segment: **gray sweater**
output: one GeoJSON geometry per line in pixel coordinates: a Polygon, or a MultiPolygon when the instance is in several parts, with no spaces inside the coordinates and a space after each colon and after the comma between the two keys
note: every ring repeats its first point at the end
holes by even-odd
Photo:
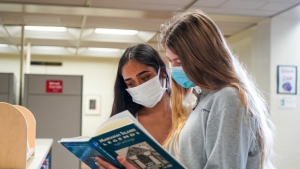
{"type": "MultiPolygon", "coordinates": [[[[255,123],[255,119],[250,116],[245,107],[241,103],[237,89],[232,87],[227,87],[215,92],[204,92],[201,94],[200,101],[194,110],[190,115],[181,132],[177,144],[177,149],[183,161],[183,164],[189,169],[259,169],[260,167],[261,150],[257,141],[255,141],[255,135],[253,131],[253,123],[255,123]]],[[[180,160],[175,154],[173,147],[173,139],[167,149],[173,156],[180,160]]]]}

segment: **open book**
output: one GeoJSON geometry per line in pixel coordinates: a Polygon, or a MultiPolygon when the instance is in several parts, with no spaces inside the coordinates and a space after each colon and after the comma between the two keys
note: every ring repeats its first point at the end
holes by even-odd
{"type": "Polygon", "coordinates": [[[94,158],[97,156],[102,158],[109,162],[118,168],[125,168],[115,159],[119,155],[123,156],[138,169],[184,169],[185,167],[168,153],[146,130],[128,111],[124,111],[110,118],[97,129],[94,137],[85,137],[85,136],[70,138],[64,138],[59,141],[57,141],[83,162],[93,169],[99,169],[95,164],[94,158]]]}

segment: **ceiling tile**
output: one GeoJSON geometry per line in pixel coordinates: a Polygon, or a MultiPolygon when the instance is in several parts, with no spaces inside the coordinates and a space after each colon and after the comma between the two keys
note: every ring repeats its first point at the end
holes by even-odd
{"type": "Polygon", "coordinates": [[[268,2],[258,1],[242,1],[230,0],[223,4],[220,8],[224,8],[237,9],[250,9],[254,10],[257,9],[262,6],[266,4],[268,2]]]}
{"type": "Polygon", "coordinates": [[[55,46],[32,46],[31,48],[31,52],[32,54],[36,54],[53,55],[74,55],[75,53],[75,49],[73,50],[71,50],[65,47],[55,46]],[[50,51],[52,52],[49,52],[50,51]]]}
{"type": "Polygon", "coordinates": [[[0,12],[0,16],[2,20],[3,24],[17,24],[19,25],[24,24],[24,20],[22,16],[23,15],[19,13],[9,12],[0,12]]]}
{"type": "Polygon", "coordinates": [[[43,23],[56,24],[60,23],[60,18],[59,16],[45,15],[30,15],[28,14],[23,16],[24,22],[24,23],[28,24],[32,23],[34,24],[39,23],[43,23]]]}
{"type": "Polygon", "coordinates": [[[148,10],[151,11],[175,11],[181,9],[186,6],[193,2],[193,0],[141,0],[112,0],[95,0],[93,1],[92,2],[92,7],[110,8],[125,9],[148,10]]]}
{"type": "Polygon", "coordinates": [[[82,18],[84,17],[80,16],[62,15],[38,14],[26,14],[10,12],[0,12],[0,17],[1,17],[4,24],[9,25],[21,25],[25,24],[26,25],[45,26],[56,26],[75,27],[79,27],[81,26],[82,18]]]}
{"type": "Polygon", "coordinates": [[[0,40],[0,44],[11,44],[11,41],[9,37],[2,37],[1,35],[0,40]]]}
{"type": "Polygon", "coordinates": [[[219,7],[227,1],[229,0],[198,0],[198,2],[197,0],[193,6],[196,7],[200,8],[205,7],[217,7],[215,8],[219,7]]]}
{"type": "Polygon", "coordinates": [[[3,36],[8,36],[6,32],[4,27],[1,25],[0,28],[0,34],[1,38],[3,36]]]}
{"type": "Polygon", "coordinates": [[[52,5],[57,5],[74,6],[85,6],[86,4],[86,0],[62,0],[64,1],[60,0],[0,0],[0,2],[5,3],[10,3],[27,4],[35,4],[52,5]]]}
{"type": "Polygon", "coordinates": [[[158,31],[161,24],[162,24],[167,20],[159,19],[154,19],[134,18],[127,18],[129,19],[123,18],[118,18],[110,17],[112,18],[98,17],[88,17],[86,24],[86,27],[89,28],[105,28],[126,29],[130,29],[146,31],[158,31]]]}
{"type": "Polygon", "coordinates": [[[80,48],[81,47],[91,47],[112,48],[126,49],[128,47],[133,45],[135,43],[125,43],[109,42],[105,42],[89,41],[85,41],[84,38],[81,42],[80,48]]]}
{"type": "Polygon", "coordinates": [[[266,11],[258,10],[254,10],[240,9],[236,9],[222,8],[209,8],[203,7],[202,9],[205,13],[209,14],[232,15],[252,16],[262,17],[266,17],[275,15],[279,11],[270,11],[264,10],[266,11]]]}
{"type": "Polygon", "coordinates": [[[295,4],[295,5],[300,2],[300,0],[266,0],[264,1],[273,2],[286,2],[290,3],[290,2],[295,4]]]}
{"type": "Polygon", "coordinates": [[[56,46],[71,47],[75,47],[77,46],[77,42],[79,41],[75,40],[64,40],[48,39],[36,39],[32,38],[28,40],[27,39],[26,43],[30,41],[31,45],[34,46],[56,46]]]}
{"type": "Polygon", "coordinates": [[[259,8],[259,10],[266,10],[279,11],[283,11],[290,8],[290,7],[294,6],[294,3],[283,2],[279,3],[281,2],[271,2],[269,3],[268,3],[265,5],[259,8]]]}

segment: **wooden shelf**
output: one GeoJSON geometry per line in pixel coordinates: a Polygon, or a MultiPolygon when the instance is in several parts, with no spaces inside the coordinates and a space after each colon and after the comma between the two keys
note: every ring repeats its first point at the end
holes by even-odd
{"type": "Polygon", "coordinates": [[[53,139],[43,139],[39,138],[35,140],[36,145],[35,146],[35,155],[29,158],[29,160],[27,162],[27,169],[40,169],[43,163],[43,162],[49,153],[51,153],[51,148],[53,143],[53,139]]]}
{"type": "Polygon", "coordinates": [[[48,154],[52,155],[51,154],[51,148],[53,143],[53,139],[36,139],[36,122],[34,117],[32,113],[26,108],[22,106],[7,104],[9,103],[0,102],[0,153],[0,169],[40,169],[42,165],[48,154]]]}

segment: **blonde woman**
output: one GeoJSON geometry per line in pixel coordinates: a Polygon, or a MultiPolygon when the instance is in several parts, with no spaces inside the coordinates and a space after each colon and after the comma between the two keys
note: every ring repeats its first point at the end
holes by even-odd
{"type": "Polygon", "coordinates": [[[172,65],[172,79],[176,81],[172,86],[172,111],[174,124],[170,134],[165,143],[169,151],[180,160],[189,168],[202,169],[220,168],[241,169],[265,169],[274,168],[271,161],[272,154],[274,126],[270,119],[270,117],[266,103],[258,89],[245,70],[229,49],[221,32],[213,21],[202,12],[198,10],[177,13],[172,19],[162,26],[161,31],[161,44],[166,50],[166,55],[169,59],[172,65]],[[198,85],[202,91],[199,103],[192,113],[186,113],[185,108],[175,103],[180,102],[182,94],[181,87],[190,87],[198,85]]]}

